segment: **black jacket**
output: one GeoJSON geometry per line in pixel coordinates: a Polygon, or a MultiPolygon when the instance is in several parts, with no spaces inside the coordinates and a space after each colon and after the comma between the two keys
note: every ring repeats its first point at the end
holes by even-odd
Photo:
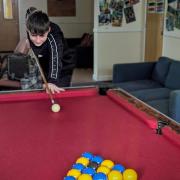
{"type": "Polygon", "coordinates": [[[50,24],[51,30],[48,35],[48,37],[46,41],[39,47],[35,46],[30,40],[29,35],[28,38],[30,42],[30,45],[34,52],[38,58],[41,66],[49,83],[53,83],[57,85],[59,85],[59,80],[60,74],[62,70],[63,64],[63,54],[64,52],[67,48],[67,46],[65,42],[63,33],[59,27],[59,26],[51,22],[50,24]]]}

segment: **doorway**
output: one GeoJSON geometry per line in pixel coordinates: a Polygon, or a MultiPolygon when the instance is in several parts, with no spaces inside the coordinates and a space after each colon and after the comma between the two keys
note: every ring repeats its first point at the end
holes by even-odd
{"type": "Polygon", "coordinates": [[[2,0],[1,2],[0,0],[0,43],[0,52],[9,52],[14,50],[19,40],[19,28],[18,5],[18,0],[7,1],[9,2],[7,3],[13,3],[10,5],[12,8],[12,17],[10,18],[5,17],[5,16],[4,4],[2,4],[6,2],[2,0]]]}
{"type": "Polygon", "coordinates": [[[163,40],[163,35],[164,19],[164,15],[162,12],[161,14],[155,13],[147,13],[146,16],[146,29],[145,46],[145,58],[144,56],[145,61],[154,61],[158,60],[159,57],[162,56],[163,40]]]}
{"type": "Polygon", "coordinates": [[[94,58],[94,52],[93,47],[94,49],[94,43],[93,39],[94,39],[93,33],[94,23],[94,1],[90,0],[86,1],[86,2],[82,0],[78,2],[77,7],[77,12],[78,14],[82,14],[82,17],[79,17],[79,22],[81,25],[77,28],[82,28],[78,31],[81,32],[81,33],[79,37],[77,36],[76,38],[80,39],[79,43],[76,50],[76,56],[77,54],[76,61],[76,67],[73,72],[72,81],[72,86],[81,85],[93,84],[95,81],[93,78],[94,58]]]}

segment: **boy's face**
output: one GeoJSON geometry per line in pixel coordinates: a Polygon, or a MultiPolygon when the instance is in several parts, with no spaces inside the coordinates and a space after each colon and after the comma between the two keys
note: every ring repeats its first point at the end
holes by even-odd
{"type": "Polygon", "coordinates": [[[49,31],[48,31],[42,35],[40,35],[32,34],[29,30],[28,32],[30,39],[35,46],[41,46],[47,39],[49,31]]]}

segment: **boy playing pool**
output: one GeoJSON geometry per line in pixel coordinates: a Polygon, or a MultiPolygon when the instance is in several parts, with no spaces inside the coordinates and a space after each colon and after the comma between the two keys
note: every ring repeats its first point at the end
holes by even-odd
{"type": "MultiPolygon", "coordinates": [[[[48,82],[48,86],[52,93],[58,93],[65,90],[61,87],[69,86],[71,78],[73,66],[73,62],[70,63],[69,70],[68,68],[64,68],[64,53],[67,49],[66,42],[65,42],[63,33],[59,27],[59,26],[54,23],[50,22],[50,21],[46,13],[40,11],[33,7],[32,7],[27,10],[26,17],[26,21],[27,39],[25,39],[26,47],[27,47],[25,51],[27,51],[28,47],[32,49],[39,60],[39,62],[44,72],[46,78],[48,82]]],[[[18,48],[14,52],[18,52],[25,53],[18,49],[18,48]]]]}

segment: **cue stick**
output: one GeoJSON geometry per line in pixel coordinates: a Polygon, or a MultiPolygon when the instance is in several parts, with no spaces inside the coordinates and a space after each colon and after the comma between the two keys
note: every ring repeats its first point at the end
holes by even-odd
{"type": "Polygon", "coordinates": [[[32,49],[31,47],[29,51],[32,56],[32,58],[33,56],[35,60],[39,69],[41,76],[45,84],[45,86],[48,92],[49,96],[51,100],[51,103],[54,104],[55,102],[53,98],[52,93],[48,85],[48,83],[46,79],[43,71],[41,66],[37,57],[32,49]]]}

